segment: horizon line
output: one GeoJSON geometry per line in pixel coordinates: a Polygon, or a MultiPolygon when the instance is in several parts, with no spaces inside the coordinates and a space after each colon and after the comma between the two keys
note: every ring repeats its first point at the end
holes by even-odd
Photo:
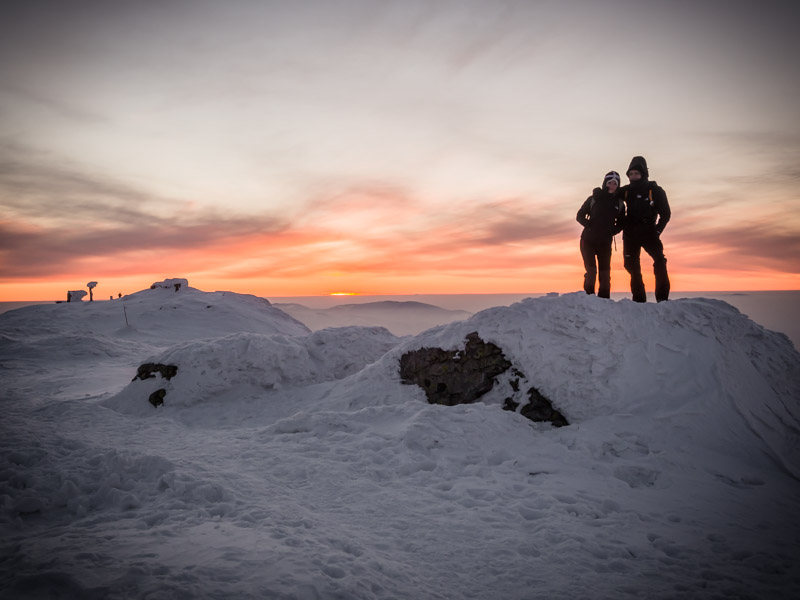
{"type": "MultiPolygon", "coordinates": [[[[206,293],[222,292],[235,293],[245,295],[252,295],[264,298],[350,298],[408,296],[537,296],[552,294],[562,295],[581,292],[584,290],[574,290],[566,292],[551,291],[545,292],[507,292],[485,293],[445,293],[427,292],[405,293],[365,293],[331,294],[327,293],[307,295],[266,295],[250,294],[246,292],[235,292],[231,290],[216,290],[210,291],[193,288],[206,293]]],[[[718,290],[671,290],[670,296],[688,293],[696,294],[701,293],[711,293],[716,294],[725,293],[738,294],[777,292],[800,292],[800,289],[764,289],[754,290],[720,289],[718,290]]],[[[34,299],[30,300],[0,300],[2,304],[37,302],[66,302],[62,299],[34,299]]],[[[96,302],[106,302],[114,300],[120,300],[121,298],[116,297],[111,299],[99,298],[92,300],[96,302]]],[[[630,291],[612,291],[611,294],[630,294],[630,291]]],[[[145,291],[150,288],[145,288],[123,296],[123,297],[145,291]]],[[[89,300],[82,300],[81,302],[92,302],[89,300]]]]}

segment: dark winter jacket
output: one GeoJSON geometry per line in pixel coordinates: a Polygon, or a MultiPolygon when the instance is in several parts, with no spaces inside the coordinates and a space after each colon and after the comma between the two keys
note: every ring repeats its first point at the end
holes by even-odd
{"type": "Polygon", "coordinates": [[[626,209],[624,228],[626,232],[644,227],[653,228],[661,235],[671,217],[671,212],[666,193],[658,184],[643,177],[640,181],[633,182],[621,188],[620,192],[625,201],[626,209]]]}
{"type": "Polygon", "coordinates": [[[622,230],[624,214],[624,205],[618,190],[613,196],[605,189],[595,188],[592,195],[583,203],[576,216],[577,221],[585,227],[580,238],[595,243],[611,243],[612,237],[622,230]]]}
{"type": "Polygon", "coordinates": [[[626,210],[624,229],[626,233],[646,229],[650,230],[655,229],[660,236],[671,217],[671,212],[665,191],[654,181],[649,181],[649,171],[645,158],[640,156],[635,156],[632,160],[626,173],[637,169],[641,174],[641,179],[623,187],[619,191],[625,200],[626,210]]]}

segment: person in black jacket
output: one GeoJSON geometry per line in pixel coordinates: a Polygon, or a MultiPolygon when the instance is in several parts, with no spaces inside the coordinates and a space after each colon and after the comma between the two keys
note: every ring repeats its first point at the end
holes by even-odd
{"type": "Polygon", "coordinates": [[[646,302],[646,293],[641,270],[640,258],[642,247],[653,259],[655,282],[655,296],[658,303],[669,299],[670,283],[667,270],[667,261],[660,236],[672,216],[665,191],[654,181],[649,181],[649,173],[645,157],[634,156],[626,173],[631,182],[621,190],[626,206],[626,214],[623,233],[623,243],[624,265],[631,277],[632,299],[636,302],[646,302]]]}
{"type": "Polygon", "coordinates": [[[604,176],[602,188],[595,188],[591,196],[583,203],[576,216],[578,222],[584,226],[580,241],[580,248],[585,267],[584,288],[587,294],[595,294],[595,280],[599,273],[598,297],[610,298],[610,285],[612,237],[621,231],[624,214],[624,204],[618,192],[620,177],[617,172],[611,171],[604,176]]]}

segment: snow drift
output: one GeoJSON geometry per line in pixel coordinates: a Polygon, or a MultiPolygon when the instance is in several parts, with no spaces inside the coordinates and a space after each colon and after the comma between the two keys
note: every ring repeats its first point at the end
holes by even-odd
{"type": "Polygon", "coordinates": [[[257,395],[261,392],[308,385],[343,378],[358,371],[384,354],[398,343],[398,339],[383,328],[344,327],[322,330],[306,336],[292,336],[239,333],[219,338],[184,343],[149,358],[144,362],[177,366],[177,374],[167,379],[160,375],[146,379],[135,379],[116,396],[105,402],[106,406],[128,414],[151,415],[152,407],[141,401],[157,390],[164,389],[166,393],[165,410],[195,404],[202,401],[219,401],[257,395]]]}

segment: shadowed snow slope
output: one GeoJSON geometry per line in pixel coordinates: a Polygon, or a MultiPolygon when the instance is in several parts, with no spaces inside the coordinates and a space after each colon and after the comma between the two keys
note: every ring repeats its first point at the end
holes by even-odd
{"type": "Polygon", "coordinates": [[[794,598],[800,583],[800,460],[798,456],[800,356],[786,337],[763,329],[723,302],[696,299],[650,304],[607,301],[583,294],[537,298],[494,309],[399,340],[380,328],[327,329],[313,334],[255,298],[215,296],[224,307],[206,310],[203,292],[192,292],[180,308],[170,309],[174,291],[143,291],[134,335],[123,335],[98,312],[96,328],[72,316],[99,306],[40,306],[0,315],[0,332],[23,353],[30,339],[42,360],[1,354],[4,383],[0,437],[0,597],[120,598],[435,599],[794,598]],[[424,347],[459,350],[471,331],[500,347],[521,375],[504,375],[480,403],[449,407],[428,404],[420,387],[400,383],[399,362],[404,352],[424,347]],[[572,425],[556,429],[499,408],[505,397],[524,404],[531,385],[548,397],[572,425]],[[137,364],[147,361],[177,364],[175,377],[131,382],[137,364]],[[105,354],[63,352],[54,347],[81,333],[80,347],[100,338],[114,341],[105,354]],[[146,399],[157,386],[167,390],[164,406],[153,408],[146,399]],[[200,316],[207,310],[220,314],[211,331],[200,316]],[[199,315],[190,327],[181,310],[199,315]]]}

